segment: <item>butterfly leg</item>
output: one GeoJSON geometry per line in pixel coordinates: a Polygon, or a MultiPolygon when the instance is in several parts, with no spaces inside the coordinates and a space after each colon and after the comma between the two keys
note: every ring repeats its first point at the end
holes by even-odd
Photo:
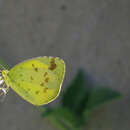
{"type": "Polygon", "coordinates": [[[8,93],[9,89],[8,85],[7,87],[5,83],[6,82],[2,82],[0,84],[1,85],[0,88],[1,93],[0,91],[0,97],[2,95],[6,95],[8,93]]]}
{"type": "MultiPolygon", "coordinates": [[[[9,86],[6,86],[4,79],[2,75],[2,71],[0,69],[0,96],[4,96],[4,98],[9,90],[9,86]]],[[[3,99],[3,98],[2,97],[2,99],[3,99]]]]}
{"type": "Polygon", "coordinates": [[[2,98],[0,98],[0,102],[3,102],[9,90],[9,86],[8,88],[5,83],[3,83],[0,88],[0,96],[2,96],[2,98]]]}

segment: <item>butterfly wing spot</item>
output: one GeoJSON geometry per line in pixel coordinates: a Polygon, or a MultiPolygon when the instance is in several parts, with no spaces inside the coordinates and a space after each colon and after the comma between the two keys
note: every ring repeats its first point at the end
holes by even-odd
{"type": "Polygon", "coordinates": [[[43,89],[43,92],[46,93],[48,89],[47,87],[43,89]]]}
{"type": "Polygon", "coordinates": [[[39,94],[39,91],[36,91],[35,94],[39,94]]]}
{"type": "Polygon", "coordinates": [[[38,68],[34,68],[35,71],[38,72],[38,68]]]}
{"type": "Polygon", "coordinates": [[[45,78],[48,74],[46,71],[44,74],[44,76],[45,78]]]}
{"type": "Polygon", "coordinates": [[[28,90],[24,90],[24,91],[27,95],[26,96],[28,97],[28,90]]]}
{"type": "Polygon", "coordinates": [[[57,67],[55,63],[55,59],[53,57],[50,62],[51,65],[50,65],[49,69],[52,70],[56,69],[56,67],[57,67]]]}
{"type": "Polygon", "coordinates": [[[38,71],[38,67],[37,69],[33,63],[32,66],[37,73],[38,71]]]}
{"type": "Polygon", "coordinates": [[[44,86],[44,85],[43,81],[40,85],[40,86],[44,86]]]}
{"type": "Polygon", "coordinates": [[[35,67],[33,63],[32,66],[33,67],[35,67]]]}
{"type": "Polygon", "coordinates": [[[32,80],[34,80],[32,76],[29,78],[32,80]]]}
{"type": "Polygon", "coordinates": [[[49,80],[48,76],[45,80],[46,84],[49,80]]]}

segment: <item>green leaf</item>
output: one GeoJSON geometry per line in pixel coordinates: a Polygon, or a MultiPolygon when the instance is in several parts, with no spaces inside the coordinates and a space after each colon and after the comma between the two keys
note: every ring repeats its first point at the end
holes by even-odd
{"type": "Polygon", "coordinates": [[[84,99],[86,99],[86,93],[87,95],[86,88],[86,82],[85,75],[83,70],[79,70],[75,78],[68,87],[64,94],[63,93],[62,99],[62,103],[63,107],[66,107],[78,115],[81,115],[82,111],[83,111],[81,106],[85,106],[81,103],[83,103],[84,99]]]}
{"type": "Polygon", "coordinates": [[[89,80],[85,75],[84,71],[83,70],[79,70],[75,78],[74,79],[63,94],[60,107],[54,108],[49,108],[45,111],[44,112],[43,117],[45,116],[52,120],[52,122],[60,128],[60,130],[69,130],[67,129],[76,130],[82,130],[88,118],[89,120],[92,113],[94,109],[96,109],[105,103],[107,103],[115,99],[117,99],[122,96],[121,95],[119,92],[115,91],[110,88],[99,87],[93,88],[93,87],[89,80]]]}
{"type": "Polygon", "coordinates": [[[67,129],[75,130],[79,130],[77,129],[76,128],[77,120],[74,114],[70,111],[68,110],[70,109],[60,107],[59,108],[51,109],[51,113],[47,115],[47,118],[55,125],[61,129],[59,130],[69,130],[67,129]]]}
{"type": "Polygon", "coordinates": [[[120,93],[110,88],[105,88],[101,87],[99,88],[92,88],[89,92],[89,97],[86,107],[86,109],[83,114],[84,118],[85,121],[86,119],[86,121],[91,118],[91,113],[96,109],[100,107],[104,104],[109,103],[107,102],[112,102],[113,100],[121,98],[122,96],[120,93]]]}
{"type": "Polygon", "coordinates": [[[120,93],[116,91],[111,89],[112,88],[105,88],[101,87],[99,88],[93,88],[90,90],[88,99],[87,106],[86,105],[87,109],[89,109],[90,110],[95,108],[103,104],[113,100],[121,97],[121,94],[120,93]]]}

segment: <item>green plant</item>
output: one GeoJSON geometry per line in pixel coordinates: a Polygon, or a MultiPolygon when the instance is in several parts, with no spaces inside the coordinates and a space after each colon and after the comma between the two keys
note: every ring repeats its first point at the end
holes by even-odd
{"type": "Polygon", "coordinates": [[[94,110],[100,107],[105,103],[107,103],[115,99],[117,99],[121,97],[121,94],[118,92],[111,89],[112,88],[101,87],[95,86],[97,87],[93,87],[93,85],[89,83],[89,80],[87,79],[83,70],[79,70],[75,78],[67,88],[65,92],[63,94],[61,100],[61,104],[53,108],[51,107],[43,108],[42,117],[47,117],[53,123],[61,129],[59,130],[83,130],[85,125],[87,121],[90,117],[90,115],[93,111],[94,110]]]}

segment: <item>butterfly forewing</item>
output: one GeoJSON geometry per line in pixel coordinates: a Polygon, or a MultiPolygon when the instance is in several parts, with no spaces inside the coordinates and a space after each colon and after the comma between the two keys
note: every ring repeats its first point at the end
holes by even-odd
{"type": "Polygon", "coordinates": [[[50,102],[55,99],[58,95],[60,91],[62,82],[64,77],[65,71],[65,66],[64,61],[59,58],[47,57],[39,57],[37,58],[31,59],[23,62],[15,66],[9,71],[8,76],[10,80],[11,84],[11,88],[22,97],[29,102],[35,105],[41,105],[46,104],[50,102]]]}

